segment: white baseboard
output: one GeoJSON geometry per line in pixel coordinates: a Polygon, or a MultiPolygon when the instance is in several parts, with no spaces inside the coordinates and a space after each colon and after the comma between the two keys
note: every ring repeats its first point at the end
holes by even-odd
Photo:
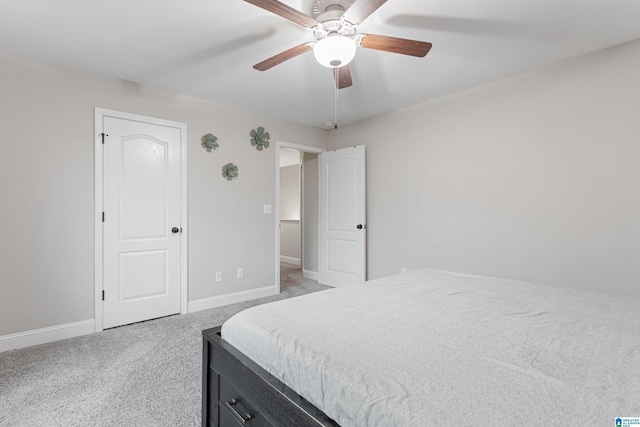
{"type": "Polygon", "coordinates": [[[243,291],[212,297],[195,300],[188,303],[188,312],[191,313],[208,309],[250,300],[270,296],[277,295],[277,287],[274,285],[270,285],[265,287],[243,291]]]}
{"type": "Polygon", "coordinates": [[[317,281],[318,279],[318,272],[307,270],[303,269],[303,277],[306,278],[317,281]]]}
{"type": "Polygon", "coordinates": [[[74,337],[89,334],[95,332],[95,323],[93,319],[76,322],[44,328],[22,332],[8,335],[0,336],[0,352],[41,344],[74,337]]]}
{"type": "Polygon", "coordinates": [[[291,264],[298,266],[302,265],[301,264],[301,262],[300,258],[295,258],[282,255],[280,257],[280,262],[291,264]]]}

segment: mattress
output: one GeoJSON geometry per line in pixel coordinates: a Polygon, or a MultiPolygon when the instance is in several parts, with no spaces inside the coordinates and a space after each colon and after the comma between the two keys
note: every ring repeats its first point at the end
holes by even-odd
{"type": "Polygon", "coordinates": [[[472,276],[430,269],[425,269],[355,285],[332,289],[250,308],[232,317],[222,327],[222,338],[246,355],[343,426],[474,425],[614,425],[614,418],[640,416],[640,299],[501,279],[472,276]]]}

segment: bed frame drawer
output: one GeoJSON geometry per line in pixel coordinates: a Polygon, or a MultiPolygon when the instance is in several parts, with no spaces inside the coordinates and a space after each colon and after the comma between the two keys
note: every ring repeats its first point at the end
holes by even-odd
{"type": "Polygon", "coordinates": [[[225,341],[220,336],[220,327],[203,331],[203,380],[202,425],[219,427],[236,426],[272,427],[283,426],[310,427],[338,426],[323,413],[225,341]]]}
{"type": "Polygon", "coordinates": [[[264,411],[257,410],[255,403],[251,403],[250,398],[235,390],[222,376],[219,383],[219,404],[220,410],[221,426],[234,426],[271,427],[271,424],[268,423],[263,416],[264,411]],[[235,421],[232,423],[223,419],[235,421]]]}

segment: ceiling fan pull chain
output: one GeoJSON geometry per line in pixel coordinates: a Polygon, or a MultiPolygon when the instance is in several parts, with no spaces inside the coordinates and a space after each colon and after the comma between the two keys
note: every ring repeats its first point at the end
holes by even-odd
{"type": "Polygon", "coordinates": [[[333,70],[336,83],[335,87],[334,108],[334,129],[337,129],[338,102],[339,86],[339,81],[340,73],[338,72],[338,68],[334,68],[333,70]]]}

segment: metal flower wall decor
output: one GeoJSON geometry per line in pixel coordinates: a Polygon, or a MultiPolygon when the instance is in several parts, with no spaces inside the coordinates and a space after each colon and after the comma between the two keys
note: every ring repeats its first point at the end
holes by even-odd
{"type": "Polygon", "coordinates": [[[270,143],[270,136],[269,132],[265,132],[265,130],[263,127],[259,127],[250,131],[251,140],[250,141],[252,146],[254,146],[258,151],[262,151],[264,149],[268,148],[270,143]]]}
{"type": "Polygon", "coordinates": [[[202,147],[208,152],[212,152],[212,150],[216,150],[219,148],[218,139],[218,138],[210,133],[209,133],[201,137],[202,147]]]}
{"type": "Polygon", "coordinates": [[[232,181],[232,180],[237,178],[239,174],[238,173],[238,166],[237,166],[232,163],[228,163],[222,167],[222,177],[226,178],[228,181],[232,181]]]}

